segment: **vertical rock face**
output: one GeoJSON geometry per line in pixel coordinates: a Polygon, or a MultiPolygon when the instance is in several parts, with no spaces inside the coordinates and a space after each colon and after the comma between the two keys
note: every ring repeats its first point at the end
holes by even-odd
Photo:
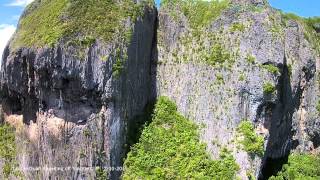
{"type": "MultiPolygon", "coordinates": [[[[107,41],[87,32],[77,32],[68,37],[62,37],[52,44],[56,37],[56,33],[67,33],[77,31],[69,27],[71,20],[78,21],[77,11],[70,13],[63,11],[58,17],[58,26],[42,34],[25,34],[25,29],[27,23],[37,16],[31,13],[43,7],[41,3],[48,2],[63,6],[56,0],[36,1],[25,12],[22,17],[28,20],[21,21],[18,30],[4,52],[1,70],[1,102],[0,123],[7,122],[16,128],[17,159],[13,166],[18,165],[21,173],[27,179],[84,179],[105,178],[116,179],[120,177],[122,161],[125,156],[128,141],[128,129],[136,124],[135,117],[141,114],[146,105],[157,96],[167,96],[176,102],[179,111],[202,126],[200,139],[207,144],[207,150],[213,158],[218,158],[219,151],[225,147],[232,152],[240,166],[239,176],[243,179],[248,179],[248,174],[264,180],[279,170],[290,152],[319,151],[320,142],[319,95],[319,47],[314,46],[308,27],[300,21],[287,19],[279,12],[271,8],[266,0],[232,0],[230,4],[221,4],[215,9],[207,12],[206,16],[197,16],[198,11],[172,1],[162,6],[157,17],[157,10],[151,5],[141,4],[129,10],[131,18],[126,17],[120,21],[122,25],[117,29],[108,22],[105,26],[110,28],[83,26],[85,28],[113,34],[112,38],[107,41]],[[240,142],[238,127],[243,120],[251,121],[255,126],[255,132],[264,137],[264,155],[245,151],[240,142]],[[30,47],[30,43],[43,42],[42,46],[30,47]],[[101,171],[96,167],[105,167],[107,171],[101,171]],[[134,11],[143,6],[143,12],[134,11]],[[124,40],[124,36],[131,38],[128,42],[124,40]],[[61,31],[67,27],[69,31],[61,31]]],[[[129,0],[115,1],[121,5],[112,11],[125,12],[121,3],[129,0]]],[[[0,159],[0,180],[2,176],[5,159],[0,159]]],[[[71,1],[78,3],[99,1],[71,1]]],[[[98,16],[99,22],[107,18],[98,16]]],[[[117,20],[116,14],[109,19],[117,20]]],[[[200,6],[204,12],[207,7],[200,6]]],[[[43,27],[52,26],[44,23],[43,27]]]]}
{"type": "Polygon", "coordinates": [[[157,89],[159,95],[168,96],[176,101],[180,111],[203,126],[202,133],[202,140],[207,143],[208,151],[217,158],[221,146],[232,150],[241,168],[239,175],[245,180],[248,173],[252,173],[257,177],[264,179],[277,172],[284,162],[290,151],[311,151],[319,147],[319,128],[316,128],[319,121],[319,115],[315,108],[319,93],[317,78],[317,64],[319,60],[319,56],[313,46],[306,38],[306,27],[302,24],[292,20],[286,21],[279,12],[271,8],[266,1],[238,1],[234,0],[222,13],[218,18],[213,20],[204,28],[193,27],[188,16],[183,14],[185,10],[168,6],[163,7],[159,13],[159,39],[158,43],[159,55],[157,71],[157,89]],[[255,124],[256,132],[265,137],[265,154],[261,157],[248,153],[242,150],[237,142],[237,128],[240,122],[245,119],[250,120],[255,124]],[[268,86],[275,89],[268,93],[268,86]],[[280,167],[272,167],[278,164],[280,167]],[[218,58],[213,57],[217,54],[218,58]]]}
{"type": "Polygon", "coordinates": [[[97,40],[91,45],[81,49],[62,40],[51,48],[46,47],[40,48],[28,48],[24,47],[12,48],[15,37],[5,50],[2,60],[1,77],[1,86],[2,104],[6,121],[16,127],[17,155],[17,160],[23,175],[27,179],[63,179],[67,177],[71,179],[80,179],[106,178],[105,174],[114,179],[120,176],[120,169],[100,174],[96,173],[96,167],[105,167],[109,171],[111,167],[120,168],[125,155],[127,127],[135,116],[140,114],[151,99],[151,65],[150,61],[155,43],[155,34],[156,10],[150,6],[144,6],[143,15],[136,22],[132,23],[132,35],[129,43],[122,43],[115,37],[114,41],[107,43],[97,40]],[[120,70],[115,67],[119,58],[123,58],[120,70]],[[45,169],[35,170],[40,167],[45,169]]]}

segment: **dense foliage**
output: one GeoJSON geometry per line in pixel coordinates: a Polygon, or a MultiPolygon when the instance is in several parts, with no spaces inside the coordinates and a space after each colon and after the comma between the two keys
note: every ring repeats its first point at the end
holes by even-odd
{"type": "Polygon", "coordinates": [[[240,23],[236,22],[238,23],[233,23],[230,29],[231,32],[236,32],[237,31],[244,32],[246,27],[245,26],[244,24],[240,23]]]}
{"type": "Polygon", "coordinates": [[[96,175],[95,179],[98,180],[104,180],[108,179],[108,174],[103,168],[97,167],[95,170],[96,175]]]}
{"type": "Polygon", "coordinates": [[[269,72],[275,75],[278,75],[280,72],[278,67],[272,64],[268,64],[261,66],[269,72]]]}
{"type": "MultiPolygon", "coordinates": [[[[43,0],[41,1],[37,0],[31,4],[30,4],[20,21],[19,26],[14,44],[16,46],[37,46],[54,45],[61,37],[68,37],[71,39],[78,38],[79,36],[83,39],[89,39],[92,43],[92,39],[99,38],[105,41],[110,41],[116,32],[123,31],[125,30],[123,21],[129,16],[133,20],[142,14],[142,5],[135,4],[132,0],[121,0],[120,2],[113,0],[43,0]]],[[[121,32],[121,34],[126,34],[126,32],[121,32]]]]}
{"type": "MultiPolygon", "coordinates": [[[[229,1],[225,0],[214,0],[210,1],[196,0],[163,0],[162,2],[162,6],[168,8],[173,7],[177,7],[181,8],[182,13],[187,17],[190,24],[192,28],[198,28],[206,26],[211,22],[217,18],[222,12],[224,10],[229,6],[229,1]]],[[[173,14],[174,10],[171,15],[175,18],[176,18],[177,14],[173,14]]]]}
{"type": "Polygon", "coordinates": [[[288,160],[288,164],[285,164],[282,169],[277,175],[270,178],[272,180],[289,180],[293,179],[298,180],[319,180],[320,178],[320,156],[318,155],[306,154],[291,154],[288,160]]]}
{"type": "Polygon", "coordinates": [[[152,121],[143,131],[138,143],[133,146],[126,159],[124,165],[125,170],[123,174],[123,179],[233,179],[236,173],[239,168],[231,154],[225,149],[221,152],[219,160],[211,160],[209,156],[206,152],[206,145],[200,142],[197,126],[177,112],[177,108],[175,104],[166,97],[160,97],[156,104],[152,121]]]}
{"type": "Polygon", "coordinates": [[[263,90],[264,94],[271,94],[275,92],[276,91],[276,87],[270,82],[267,82],[263,84],[263,90]]]}
{"type": "Polygon", "coordinates": [[[7,179],[10,174],[14,174],[17,175],[17,171],[16,173],[14,169],[15,168],[16,162],[15,157],[16,159],[16,153],[15,134],[14,129],[10,126],[6,124],[2,124],[4,125],[0,125],[0,156],[4,161],[3,170],[2,168],[3,174],[7,179]]]}
{"type": "Polygon", "coordinates": [[[204,57],[206,64],[214,66],[218,64],[221,64],[227,61],[230,62],[233,60],[230,53],[220,44],[218,43],[212,46],[211,50],[206,57],[204,57]]]}
{"type": "Polygon", "coordinates": [[[264,140],[262,136],[256,134],[253,124],[249,121],[247,120],[243,120],[245,121],[242,121],[237,129],[237,131],[241,134],[243,139],[239,141],[243,145],[243,149],[250,154],[261,156],[263,155],[264,149],[264,140]]]}
{"type": "Polygon", "coordinates": [[[253,55],[249,54],[247,54],[246,61],[250,64],[255,64],[256,59],[253,55]]]}

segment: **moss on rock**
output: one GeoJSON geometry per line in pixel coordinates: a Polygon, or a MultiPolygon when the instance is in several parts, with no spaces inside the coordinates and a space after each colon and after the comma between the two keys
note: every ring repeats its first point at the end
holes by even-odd
{"type": "MultiPolygon", "coordinates": [[[[192,28],[197,29],[201,28],[206,26],[220,16],[223,11],[224,10],[229,7],[229,1],[227,0],[214,0],[210,1],[196,0],[163,0],[162,2],[162,6],[166,8],[170,9],[178,7],[182,9],[181,10],[184,16],[186,16],[192,28]]],[[[175,19],[177,19],[178,13],[174,10],[172,10],[170,15],[175,19]]]]}
{"type": "Polygon", "coordinates": [[[61,38],[74,39],[100,39],[106,42],[111,41],[115,34],[118,33],[125,36],[126,32],[121,32],[126,30],[124,21],[129,18],[133,21],[135,21],[137,17],[142,15],[144,4],[150,1],[143,1],[142,3],[136,4],[131,0],[121,0],[120,2],[113,0],[43,0],[41,1],[37,0],[28,6],[24,14],[20,20],[18,29],[13,43],[14,47],[19,47],[23,46],[28,47],[42,47],[47,45],[51,46],[58,42],[61,38]]]}

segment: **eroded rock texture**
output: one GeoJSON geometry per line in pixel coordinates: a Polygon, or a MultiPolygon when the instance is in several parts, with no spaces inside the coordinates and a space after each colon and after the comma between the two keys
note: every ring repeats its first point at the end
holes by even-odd
{"type": "Polygon", "coordinates": [[[202,132],[202,140],[207,143],[208,151],[217,159],[221,147],[226,147],[233,152],[241,169],[239,173],[242,179],[247,179],[247,175],[251,173],[263,180],[280,170],[290,151],[314,151],[319,145],[319,115],[315,107],[318,102],[319,86],[317,79],[317,65],[319,61],[319,56],[305,37],[305,30],[302,24],[292,20],[282,23],[285,21],[279,12],[271,8],[266,1],[233,1],[231,7],[226,9],[218,19],[211,22],[207,29],[195,30],[179,8],[171,9],[162,8],[159,13],[159,39],[158,43],[159,55],[157,74],[157,86],[158,94],[168,96],[175,100],[180,111],[203,127],[202,132]],[[249,154],[238,147],[236,127],[244,118],[254,122],[257,132],[265,137],[265,152],[263,157],[249,154]],[[271,93],[264,92],[265,84],[271,84],[275,87],[275,91],[271,93]],[[223,61],[212,62],[216,51],[220,51],[220,58],[225,57],[223,61]],[[173,17],[171,11],[177,11],[178,16],[173,17]],[[274,67],[277,72],[272,72],[269,67],[274,67]]]}
{"type": "MultiPolygon", "coordinates": [[[[156,10],[146,6],[144,15],[133,25],[133,34],[129,44],[122,43],[116,40],[108,44],[98,41],[91,46],[81,50],[79,55],[79,49],[62,41],[52,48],[25,48],[11,49],[9,44],[4,53],[1,72],[1,81],[2,103],[6,121],[18,128],[16,134],[18,154],[18,163],[26,179],[94,179],[96,175],[95,167],[121,167],[122,160],[125,156],[127,127],[136,116],[142,113],[145,106],[151,99],[151,59],[155,43],[156,10]],[[119,50],[124,61],[123,68],[119,74],[115,74],[115,65],[119,55],[114,53],[119,50]],[[62,168],[62,170],[49,170],[29,171],[34,167],[62,168]],[[89,168],[87,169],[67,169],[69,167],[89,168]]],[[[122,171],[113,171],[110,173],[106,172],[109,178],[116,179],[122,171]]]]}
{"type": "MultiPolygon", "coordinates": [[[[300,22],[284,19],[280,12],[270,7],[266,0],[233,0],[220,16],[211,20],[206,27],[194,27],[183,13],[181,7],[162,7],[157,18],[157,10],[146,8],[144,15],[133,25],[133,35],[129,44],[122,43],[115,38],[112,43],[95,42],[92,46],[82,49],[63,41],[51,48],[29,48],[21,47],[14,49],[9,44],[4,53],[1,70],[1,96],[4,118],[0,122],[5,121],[16,127],[16,137],[18,153],[17,161],[26,179],[65,179],[94,179],[97,173],[90,167],[121,167],[126,150],[128,127],[134,127],[136,116],[142,113],[145,106],[157,96],[167,96],[176,102],[179,111],[192,120],[201,125],[201,138],[207,145],[207,151],[216,159],[224,146],[232,152],[240,166],[239,177],[247,179],[249,174],[261,179],[265,179],[278,171],[286,161],[289,153],[293,151],[300,152],[319,151],[320,125],[319,113],[317,109],[319,92],[318,72],[320,57],[312,44],[306,37],[306,27],[300,22]],[[239,146],[237,127],[245,118],[255,124],[255,131],[265,139],[263,156],[248,153],[239,146]],[[89,167],[88,171],[73,169],[61,171],[29,171],[33,167],[89,167]],[[120,74],[115,70],[119,54],[126,60],[120,74]]],[[[107,174],[110,179],[116,179],[121,175],[118,170],[107,174]]],[[[3,165],[0,161],[0,172],[3,165]]]]}

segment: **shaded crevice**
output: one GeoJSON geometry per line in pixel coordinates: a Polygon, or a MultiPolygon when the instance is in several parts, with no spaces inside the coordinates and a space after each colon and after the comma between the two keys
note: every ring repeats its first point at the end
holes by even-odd
{"type": "Polygon", "coordinates": [[[272,111],[275,107],[277,105],[273,102],[270,102],[266,101],[264,102],[258,106],[257,110],[257,114],[254,123],[258,122],[261,117],[264,117],[265,118],[264,125],[265,125],[264,127],[268,129],[270,129],[270,125],[267,126],[267,124],[270,124],[272,116],[272,111]]]}
{"type": "Polygon", "coordinates": [[[152,116],[154,109],[156,101],[157,95],[157,77],[158,55],[158,44],[157,46],[158,38],[158,28],[159,24],[158,13],[157,9],[155,12],[156,13],[153,26],[154,26],[153,33],[152,42],[152,46],[150,47],[150,51],[151,53],[149,58],[150,60],[149,67],[149,73],[150,79],[148,90],[149,94],[148,95],[148,101],[145,105],[143,111],[139,114],[130,119],[127,120],[125,129],[126,127],[125,133],[126,131],[126,141],[124,145],[124,150],[125,155],[123,160],[121,163],[122,166],[129,152],[131,147],[138,142],[140,138],[144,128],[150,124],[152,120],[152,116]]]}
{"type": "Polygon", "coordinates": [[[277,174],[281,170],[283,165],[287,163],[288,157],[293,146],[297,146],[292,140],[293,133],[292,122],[292,117],[295,110],[299,108],[302,94],[304,90],[304,87],[301,87],[301,81],[308,81],[312,78],[314,73],[307,67],[302,68],[303,76],[301,76],[299,81],[298,86],[295,91],[292,91],[290,80],[290,73],[287,64],[286,56],[285,58],[284,56],[283,65],[277,67],[281,68],[281,75],[278,80],[277,87],[277,99],[274,106],[270,106],[270,105],[266,103],[264,109],[271,109],[270,114],[271,118],[269,118],[269,136],[265,154],[263,158],[262,165],[259,176],[259,179],[263,180],[277,174]]]}
{"type": "Polygon", "coordinates": [[[264,166],[262,170],[263,171],[263,175],[262,177],[260,174],[259,179],[263,180],[266,179],[266,180],[270,177],[277,174],[282,168],[283,165],[288,163],[288,156],[282,156],[284,157],[276,158],[271,158],[267,157],[264,161],[264,166]]]}
{"type": "MultiPolygon", "coordinates": [[[[23,115],[23,122],[29,125],[31,120],[35,121],[36,114],[38,110],[39,105],[38,101],[36,97],[36,92],[34,84],[35,80],[35,70],[32,65],[36,55],[33,52],[21,49],[16,53],[16,59],[22,59],[19,61],[15,61],[13,65],[14,68],[8,68],[7,66],[3,65],[1,69],[3,73],[1,79],[1,99],[4,112],[9,115],[12,114],[16,114],[23,115]],[[20,83],[22,84],[19,88],[15,85],[20,83]],[[6,72],[11,75],[6,77],[5,73],[6,72]],[[15,68],[21,68],[18,72],[15,68]],[[12,81],[8,84],[7,81],[12,81]]],[[[6,59],[10,50],[6,49],[6,53],[2,63],[7,63],[6,59]]]]}
{"type": "Polygon", "coordinates": [[[34,83],[35,81],[35,75],[34,77],[35,70],[32,64],[34,64],[35,54],[30,52],[27,53],[29,54],[22,56],[22,76],[27,89],[25,90],[26,92],[21,99],[23,115],[23,122],[26,124],[30,124],[30,121],[35,121],[36,119],[36,114],[39,108],[39,104],[36,96],[34,83]]]}
{"type": "Polygon", "coordinates": [[[313,145],[312,149],[318,149],[316,148],[320,147],[320,134],[317,130],[319,126],[320,128],[320,123],[316,118],[311,120],[307,123],[307,126],[310,128],[306,129],[306,132],[310,138],[309,140],[311,141],[313,145]]]}
{"type": "Polygon", "coordinates": [[[2,108],[4,113],[9,114],[17,114],[21,115],[22,113],[22,106],[20,102],[20,98],[18,94],[11,92],[10,94],[8,88],[5,86],[4,85],[1,89],[1,101],[2,108]]]}
{"type": "Polygon", "coordinates": [[[153,102],[150,102],[146,105],[142,114],[136,116],[130,120],[129,121],[127,127],[126,141],[125,150],[125,154],[128,155],[126,154],[130,151],[130,147],[137,143],[139,140],[142,133],[143,129],[151,123],[152,117],[153,112],[155,104],[155,101],[151,101],[153,102]]]}
{"type": "Polygon", "coordinates": [[[315,149],[319,147],[320,145],[320,134],[319,133],[315,133],[310,137],[312,138],[310,138],[312,142],[315,149]]]}
{"type": "MultiPolygon", "coordinates": [[[[137,93],[137,89],[134,89],[135,85],[131,82],[129,76],[133,75],[129,69],[123,77],[123,81],[129,80],[127,84],[123,84],[122,88],[124,93],[122,97],[126,97],[129,93],[131,100],[133,96],[133,102],[140,108],[136,113],[132,114],[132,112],[126,112],[130,109],[123,109],[122,115],[121,115],[124,120],[122,127],[123,131],[123,136],[121,137],[124,143],[117,147],[119,149],[113,148],[111,150],[111,155],[121,157],[117,160],[111,157],[111,166],[118,167],[122,166],[128,153],[133,145],[139,141],[142,132],[145,126],[146,126],[151,122],[154,105],[157,93],[156,88],[157,66],[158,56],[157,41],[158,19],[158,13],[156,9],[145,9],[149,14],[152,10],[152,17],[146,18],[142,21],[138,21],[132,35],[132,38],[128,50],[129,57],[133,58],[131,62],[141,61],[140,55],[143,54],[146,61],[138,64],[131,63],[129,58],[128,66],[135,67],[138,65],[144,68],[146,79],[141,79],[141,82],[144,82],[144,93],[142,94],[143,90],[137,93]],[[144,27],[144,21],[149,21],[151,25],[152,29],[141,30],[139,26],[144,27]],[[150,44],[146,47],[141,43],[146,39],[150,44]],[[146,34],[150,33],[150,37],[142,37],[146,34]],[[140,98],[139,96],[145,96],[140,98]]],[[[121,179],[121,171],[111,171],[108,179],[121,179]]]]}
{"type": "Polygon", "coordinates": [[[154,102],[155,101],[157,97],[157,72],[159,51],[158,50],[158,37],[159,19],[158,12],[156,9],[156,17],[154,23],[154,28],[152,45],[151,54],[150,61],[151,59],[150,66],[150,71],[151,83],[150,100],[151,98],[154,102]]]}

